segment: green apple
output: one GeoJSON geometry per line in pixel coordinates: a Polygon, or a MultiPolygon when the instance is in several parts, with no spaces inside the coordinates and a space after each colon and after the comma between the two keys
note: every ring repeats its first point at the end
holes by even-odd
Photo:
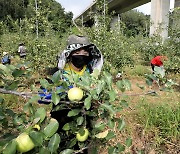
{"type": "Polygon", "coordinates": [[[26,152],[27,152],[33,149],[35,146],[33,142],[27,133],[23,132],[25,133],[20,134],[16,139],[17,145],[17,149],[18,151],[23,153],[26,152]]]}
{"type": "Polygon", "coordinates": [[[70,101],[80,101],[83,97],[83,92],[80,88],[76,87],[71,88],[68,92],[68,97],[70,101]]]}
{"type": "Polygon", "coordinates": [[[40,126],[37,124],[36,124],[32,127],[38,130],[39,131],[40,130],[40,126]]]}
{"type": "Polygon", "coordinates": [[[81,134],[79,133],[76,134],[76,139],[81,142],[82,142],[86,141],[89,135],[89,133],[88,129],[85,128],[84,131],[84,133],[81,137],[81,134]]]}

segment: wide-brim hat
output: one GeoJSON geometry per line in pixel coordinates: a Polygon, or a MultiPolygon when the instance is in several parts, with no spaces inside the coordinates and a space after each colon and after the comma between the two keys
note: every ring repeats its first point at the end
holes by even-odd
{"type": "Polygon", "coordinates": [[[8,54],[7,53],[7,52],[3,52],[3,56],[8,54]]]}

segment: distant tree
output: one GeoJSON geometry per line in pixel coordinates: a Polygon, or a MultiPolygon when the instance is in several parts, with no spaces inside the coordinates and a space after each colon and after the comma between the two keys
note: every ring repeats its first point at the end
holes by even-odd
{"type": "MultiPolygon", "coordinates": [[[[26,20],[26,24],[27,22],[31,25],[36,25],[36,22],[38,19],[39,33],[43,35],[46,33],[47,29],[51,29],[58,33],[61,37],[61,33],[64,33],[70,27],[73,16],[72,12],[70,12],[66,13],[64,9],[65,8],[62,8],[61,4],[57,2],[54,0],[37,0],[37,10],[36,12],[35,1],[33,0],[0,0],[0,11],[1,9],[0,17],[0,21],[7,25],[7,26],[11,32],[16,32],[18,28],[18,22],[22,29],[23,28],[22,26],[23,20],[26,20]]],[[[34,31],[31,32],[35,32],[35,29],[34,31]]]]}
{"type": "Polygon", "coordinates": [[[124,22],[126,27],[124,31],[124,35],[125,34],[128,36],[134,36],[140,34],[142,34],[148,36],[150,23],[150,17],[147,15],[142,14],[144,13],[139,12],[136,10],[131,10],[127,12],[121,14],[121,18],[122,22],[124,22]]]}

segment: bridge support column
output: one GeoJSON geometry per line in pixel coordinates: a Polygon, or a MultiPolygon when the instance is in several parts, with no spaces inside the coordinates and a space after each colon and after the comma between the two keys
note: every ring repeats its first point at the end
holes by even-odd
{"type": "Polygon", "coordinates": [[[112,20],[111,21],[110,26],[112,30],[120,30],[120,18],[119,13],[117,16],[113,16],[112,20]]]}
{"type": "Polygon", "coordinates": [[[160,34],[160,35],[163,39],[163,40],[167,38],[168,36],[168,32],[169,16],[168,16],[170,5],[170,0],[151,0],[151,21],[150,32],[150,36],[151,36],[155,34],[160,34]]]}

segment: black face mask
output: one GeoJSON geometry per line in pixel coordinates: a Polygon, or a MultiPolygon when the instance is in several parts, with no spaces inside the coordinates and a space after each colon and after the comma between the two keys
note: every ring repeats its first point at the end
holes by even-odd
{"type": "Polygon", "coordinates": [[[78,68],[82,68],[83,66],[88,64],[90,61],[90,57],[89,56],[81,55],[72,55],[71,60],[72,64],[76,67],[78,68]]]}

